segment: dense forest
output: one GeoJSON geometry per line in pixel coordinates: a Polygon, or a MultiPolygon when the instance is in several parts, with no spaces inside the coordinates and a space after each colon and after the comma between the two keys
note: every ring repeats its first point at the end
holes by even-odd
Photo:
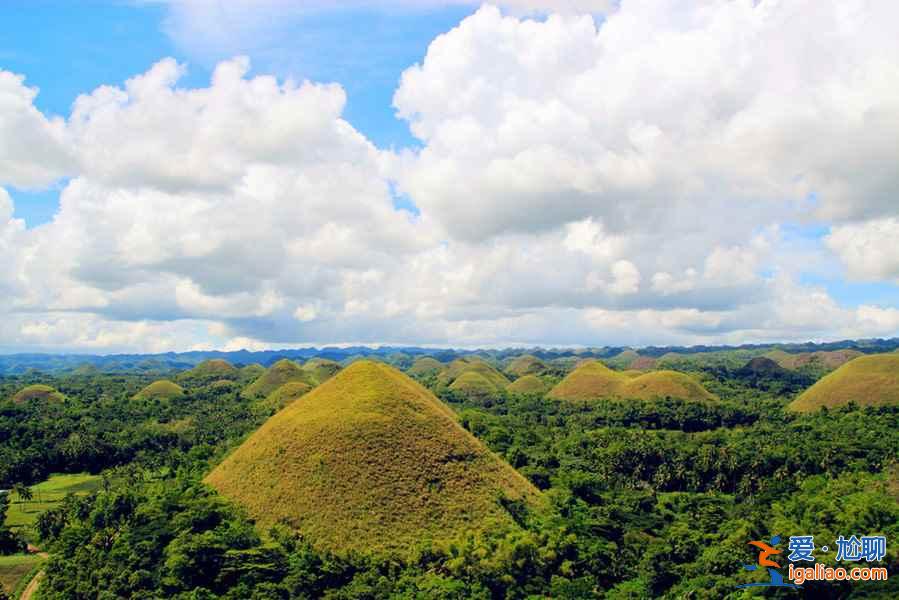
{"type": "MultiPolygon", "coordinates": [[[[69,497],[39,517],[35,526],[41,548],[50,553],[40,591],[41,599],[68,598],[700,598],[745,597],[735,586],[748,580],[743,565],[756,560],[748,541],[807,534],[822,540],[855,534],[887,536],[887,569],[897,572],[899,556],[891,543],[899,534],[899,407],[854,405],[800,415],[784,407],[819,376],[815,372],[745,370],[742,359],[687,365],[718,401],[704,404],[674,398],[566,403],[542,393],[519,394],[502,391],[475,397],[454,390],[432,372],[417,378],[455,411],[460,424],[545,492],[550,510],[534,511],[511,502],[506,506],[520,528],[467,535],[448,545],[422,543],[404,559],[361,553],[330,553],[283,525],[260,531],[238,505],[228,502],[202,483],[202,477],[278,408],[262,412],[240,391],[250,380],[237,377],[229,383],[183,380],[187,394],[176,400],[142,397],[137,393],[155,378],[142,373],[28,374],[6,377],[0,384],[0,489],[33,485],[53,473],[102,473],[103,486],[92,494],[69,497]],[[15,391],[37,382],[55,387],[65,400],[12,401],[15,391]]],[[[899,598],[899,580],[884,582],[806,583],[805,597],[899,598]]],[[[23,542],[14,530],[0,526],[0,555],[21,551],[23,542]]],[[[549,369],[542,375],[550,384],[559,381],[565,369],[549,369]]],[[[775,589],[759,592],[771,597],[788,597],[775,589]]],[[[0,517],[6,511],[6,498],[0,497],[0,517]]]]}

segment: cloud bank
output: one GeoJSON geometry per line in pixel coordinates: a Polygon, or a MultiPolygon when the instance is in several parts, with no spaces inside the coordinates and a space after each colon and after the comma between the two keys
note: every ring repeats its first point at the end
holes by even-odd
{"type": "MultiPolygon", "coordinates": [[[[615,7],[602,2],[572,2],[563,13],[528,19],[539,3],[484,7],[432,42],[423,61],[404,72],[393,99],[398,116],[408,121],[422,148],[394,152],[376,147],[342,117],[346,97],[340,84],[300,83],[252,73],[248,58],[220,61],[207,87],[181,88],[184,65],[165,58],[121,87],[103,86],[79,96],[66,119],[44,116],[32,105],[36,92],[21,75],[0,70],[0,187],[40,188],[66,177],[59,212],[51,223],[30,229],[14,217],[12,199],[0,188],[0,313],[0,349],[155,350],[341,342],[477,345],[702,343],[898,335],[899,308],[875,303],[841,304],[806,275],[899,285],[899,169],[899,42],[886,24],[896,22],[899,8],[888,2],[761,1],[625,2],[615,7]],[[397,208],[401,193],[412,199],[421,214],[397,208]],[[793,232],[813,225],[826,233],[807,239],[793,232]],[[608,12],[602,21],[576,12],[608,12]]],[[[181,11],[212,11],[217,4],[180,2],[171,18],[188,27],[181,11]]]]}

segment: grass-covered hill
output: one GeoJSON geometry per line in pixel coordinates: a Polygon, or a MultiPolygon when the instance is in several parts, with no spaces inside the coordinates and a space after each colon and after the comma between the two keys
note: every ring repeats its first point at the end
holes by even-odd
{"type": "Polygon", "coordinates": [[[301,382],[310,387],[314,386],[316,382],[311,373],[289,359],[282,359],[271,366],[260,376],[244,389],[243,393],[244,397],[255,399],[267,397],[288,382],[301,382]]]}
{"type": "Polygon", "coordinates": [[[517,394],[543,394],[547,392],[549,388],[545,382],[536,375],[532,374],[528,374],[521,377],[512,382],[507,388],[509,392],[517,394]]]}
{"type": "Polygon", "coordinates": [[[833,407],[845,405],[852,402],[862,406],[891,405],[899,404],[899,354],[888,354],[868,355],[853,359],[836,370],[821,379],[797,398],[788,406],[791,410],[803,412],[815,411],[823,407],[833,407]]]}
{"type": "Polygon", "coordinates": [[[430,356],[427,356],[416,359],[406,372],[411,376],[418,377],[426,377],[435,375],[441,371],[445,365],[439,361],[430,356]]]}
{"type": "Polygon", "coordinates": [[[457,377],[448,388],[470,399],[487,398],[502,393],[503,388],[498,386],[481,372],[474,370],[467,370],[457,377]]]}
{"type": "Polygon", "coordinates": [[[781,350],[775,350],[765,354],[765,357],[772,359],[784,368],[792,370],[808,367],[816,367],[828,370],[835,369],[852,360],[863,355],[860,351],[852,349],[839,349],[839,350],[796,353],[788,353],[781,350]]]}
{"type": "Polygon", "coordinates": [[[370,361],[358,361],[271,418],[207,476],[205,481],[228,497],[241,503],[263,528],[280,521],[298,530],[316,546],[336,551],[374,551],[400,555],[426,538],[445,543],[468,531],[482,529],[491,525],[514,527],[514,521],[501,502],[502,497],[535,505],[541,501],[535,488],[458,424],[453,413],[426,389],[391,366],[370,361]]]}
{"type": "Polygon", "coordinates": [[[201,362],[193,368],[178,375],[177,382],[188,385],[203,385],[221,379],[234,380],[239,378],[240,374],[239,370],[226,360],[222,359],[212,359],[201,362]]]}
{"type": "Polygon", "coordinates": [[[51,386],[40,384],[33,384],[21,389],[12,397],[12,401],[16,404],[24,404],[34,402],[59,401],[64,400],[64,395],[51,386]]]}
{"type": "Polygon", "coordinates": [[[135,395],[135,399],[146,400],[158,400],[168,401],[180,398],[185,395],[185,390],[179,385],[169,380],[157,380],[147,386],[135,395]]]}
{"type": "Polygon", "coordinates": [[[687,400],[710,400],[714,398],[700,383],[688,375],[672,371],[655,371],[644,373],[614,371],[598,361],[590,361],[582,364],[566,377],[550,391],[550,396],[555,399],[573,401],[583,401],[604,398],[623,398],[646,399],[665,397],[677,398],[687,400]]]}
{"type": "Polygon", "coordinates": [[[491,365],[479,357],[474,356],[457,358],[447,365],[443,371],[439,374],[438,379],[444,385],[450,386],[460,377],[465,373],[472,372],[477,373],[484,377],[495,389],[502,390],[506,388],[510,382],[506,377],[491,365]]]}
{"type": "Polygon", "coordinates": [[[343,368],[338,362],[329,359],[321,358],[312,358],[303,365],[303,369],[312,376],[312,379],[315,384],[322,383],[336,374],[343,368]]]}
{"type": "Polygon", "coordinates": [[[514,378],[518,378],[531,374],[535,375],[545,373],[548,369],[548,365],[534,355],[523,355],[513,358],[504,369],[507,374],[514,378]]]}
{"type": "Polygon", "coordinates": [[[313,386],[303,381],[291,381],[284,384],[271,393],[265,398],[254,403],[253,406],[255,410],[265,412],[275,412],[284,408],[311,390],[313,386]]]}

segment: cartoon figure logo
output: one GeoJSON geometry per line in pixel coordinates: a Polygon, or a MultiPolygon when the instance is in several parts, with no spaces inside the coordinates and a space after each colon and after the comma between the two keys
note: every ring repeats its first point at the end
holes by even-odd
{"type": "Polygon", "coordinates": [[[745,569],[751,571],[757,570],[760,567],[766,567],[769,575],[769,582],[761,582],[738,585],[737,588],[760,587],[779,587],[800,588],[800,585],[785,583],[782,576],[778,570],[781,566],[769,557],[775,555],[780,554],[781,550],[774,548],[780,542],[780,536],[773,536],[770,541],[770,545],[760,541],[752,541],[748,543],[759,549],[758,561],[758,565],[744,565],[745,569]]]}

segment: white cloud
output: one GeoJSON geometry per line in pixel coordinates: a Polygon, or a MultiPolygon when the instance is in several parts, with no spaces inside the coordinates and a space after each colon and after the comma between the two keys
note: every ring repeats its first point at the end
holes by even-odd
{"type": "Polygon", "coordinates": [[[826,238],[827,245],[838,254],[848,268],[849,275],[853,278],[863,280],[891,280],[899,284],[899,217],[889,217],[834,227],[826,238]]]}
{"type": "Polygon", "coordinates": [[[26,87],[22,76],[0,69],[0,185],[12,185],[23,188],[40,188],[48,185],[69,172],[72,166],[66,140],[64,123],[60,118],[48,119],[34,107],[33,102],[38,92],[35,88],[26,87]]]}

